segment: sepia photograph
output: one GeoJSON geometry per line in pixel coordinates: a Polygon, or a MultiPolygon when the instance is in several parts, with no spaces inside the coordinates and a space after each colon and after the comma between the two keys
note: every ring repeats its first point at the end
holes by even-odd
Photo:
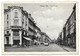
{"type": "Polygon", "coordinates": [[[40,54],[42,53],[43,54],[52,54],[56,53],[56,54],[60,53],[67,54],[74,54],[78,53],[78,38],[77,34],[78,36],[77,29],[78,29],[77,24],[77,19],[78,21],[77,14],[77,2],[23,2],[25,3],[17,2],[11,2],[13,3],[9,2],[10,3],[6,2],[8,3],[3,3],[3,14],[2,12],[3,18],[2,17],[3,21],[3,31],[2,29],[3,33],[2,41],[3,45],[2,43],[3,55],[4,53],[7,54],[11,54],[9,53],[14,54],[12,53],[17,54],[29,54],[27,53],[32,54],[30,53],[34,54],[38,54],[36,53],[40,54]]]}

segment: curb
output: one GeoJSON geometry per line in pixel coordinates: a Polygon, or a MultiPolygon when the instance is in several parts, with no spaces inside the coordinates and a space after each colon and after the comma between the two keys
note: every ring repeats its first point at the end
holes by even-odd
{"type": "Polygon", "coordinates": [[[70,51],[60,45],[60,47],[67,51],[67,52],[71,52],[70,51]]]}
{"type": "Polygon", "coordinates": [[[62,48],[68,52],[70,52],[70,51],[62,47],[62,48]]]}

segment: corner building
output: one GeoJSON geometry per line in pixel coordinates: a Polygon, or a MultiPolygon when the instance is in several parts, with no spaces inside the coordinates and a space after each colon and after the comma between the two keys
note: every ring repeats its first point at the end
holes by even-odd
{"type": "Polygon", "coordinates": [[[23,11],[23,7],[15,6],[8,6],[8,9],[4,9],[4,41],[5,43],[3,44],[8,45],[12,45],[10,46],[17,45],[27,45],[25,46],[30,45],[32,45],[33,41],[33,37],[31,36],[34,36],[35,32],[34,30],[34,26],[35,22],[34,24],[29,22],[34,22],[34,21],[30,14],[27,14],[29,13],[24,10],[23,11]]]}

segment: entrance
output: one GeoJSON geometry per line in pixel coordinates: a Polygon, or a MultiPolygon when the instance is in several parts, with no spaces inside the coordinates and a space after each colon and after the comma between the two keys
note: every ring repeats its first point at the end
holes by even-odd
{"type": "Polygon", "coordinates": [[[19,31],[18,30],[14,30],[13,33],[13,45],[19,45],[20,40],[19,31]]]}
{"type": "Polygon", "coordinates": [[[13,45],[19,45],[20,40],[13,40],[13,45]]]}
{"type": "Polygon", "coordinates": [[[8,46],[9,44],[9,37],[6,37],[7,43],[8,46]]]}

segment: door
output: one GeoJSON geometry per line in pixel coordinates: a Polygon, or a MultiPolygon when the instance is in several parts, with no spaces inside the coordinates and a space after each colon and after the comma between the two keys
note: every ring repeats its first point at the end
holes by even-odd
{"type": "Polygon", "coordinates": [[[21,41],[17,40],[13,40],[13,45],[19,45],[19,42],[21,41]]]}
{"type": "Polygon", "coordinates": [[[8,46],[9,44],[9,37],[6,37],[7,43],[8,46]]]}

